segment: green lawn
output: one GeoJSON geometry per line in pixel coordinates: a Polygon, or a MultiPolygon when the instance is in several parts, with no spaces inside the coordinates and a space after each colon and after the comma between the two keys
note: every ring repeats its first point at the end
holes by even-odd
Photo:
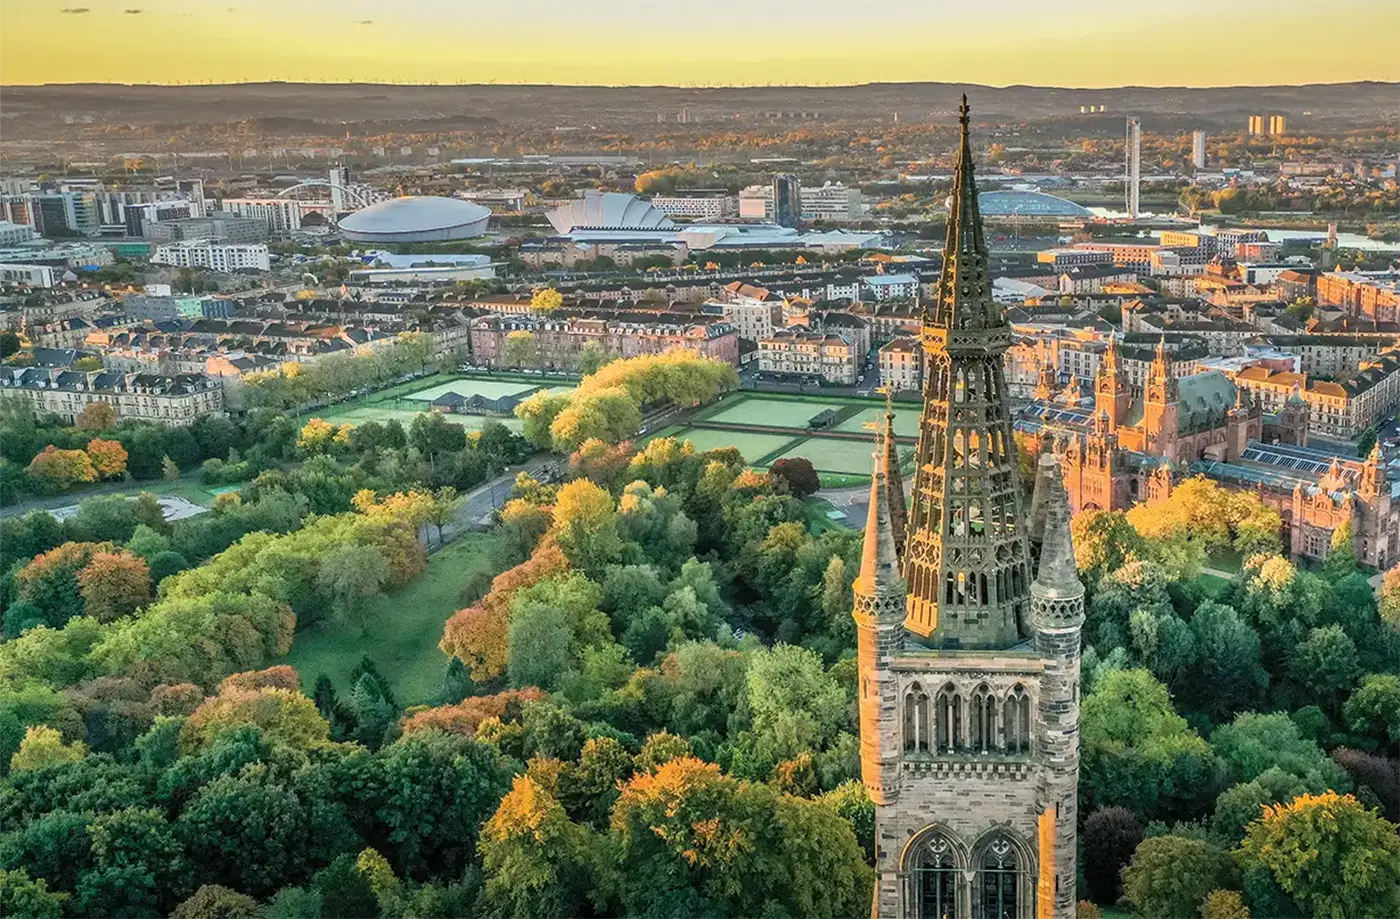
{"type": "Polygon", "coordinates": [[[726,430],[688,428],[681,431],[665,434],[679,441],[689,440],[698,452],[733,446],[738,449],[746,461],[754,463],[792,443],[794,438],[774,434],[738,432],[726,430]]]}
{"type": "MultiPolygon", "coordinates": [[[[865,409],[837,424],[832,430],[843,432],[866,432],[865,424],[877,423],[883,427],[885,412],[884,408],[865,409]]],[[[895,408],[895,432],[897,436],[917,436],[921,410],[907,408],[895,408]]]]}
{"type": "Polygon", "coordinates": [[[1201,574],[1196,581],[1208,598],[1216,599],[1229,590],[1233,581],[1208,574],[1201,574]]]}
{"type": "Polygon", "coordinates": [[[528,391],[536,388],[540,385],[513,381],[500,381],[463,378],[436,385],[408,394],[403,394],[402,398],[418,401],[429,402],[446,393],[454,392],[466,397],[479,394],[488,399],[495,399],[528,391]]]}
{"type": "Polygon", "coordinates": [[[872,467],[872,456],[877,447],[873,437],[870,441],[856,440],[841,440],[817,437],[810,437],[791,447],[784,453],[783,457],[803,457],[811,461],[815,469],[822,472],[868,476],[872,467]]]}
{"type": "Polygon", "coordinates": [[[1207,559],[1207,566],[1223,571],[1237,573],[1241,570],[1242,562],[1240,554],[1232,548],[1219,548],[1209,553],[1207,559]]]}
{"type": "Polygon", "coordinates": [[[430,558],[426,569],[415,581],[391,595],[379,597],[370,604],[363,617],[369,626],[365,635],[355,626],[325,623],[296,635],[291,652],[281,661],[296,668],[309,694],[319,673],[328,674],[340,692],[349,692],[348,676],[363,654],[370,654],[404,706],[428,701],[439,688],[448,660],[437,646],[446,620],[461,606],[460,592],[478,572],[491,569],[491,534],[467,534],[430,558]]]}
{"type": "MultiPolygon", "coordinates": [[[[406,401],[396,405],[389,402],[356,405],[344,407],[333,407],[328,411],[312,415],[334,424],[358,424],[371,421],[382,422],[397,420],[405,426],[410,425],[416,416],[430,410],[422,407],[414,407],[413,401],[406,401]]],[[[522,423],[516,418],[493,418],[486,416],[450,413],[445,415],[449,422],[460,424],[469,432],[480,430],[489,420],[499,421],[517,433],[522,429],[522,423]]]]}
{"type": "Polygon", "coordinates": [[[703,419],[712,422],[734,424],[776,426],[805,430],[809,419],[826,409],[836,410],[842,407],[838,403],[798,401],[758,398],[746,398],[703,419]]]}

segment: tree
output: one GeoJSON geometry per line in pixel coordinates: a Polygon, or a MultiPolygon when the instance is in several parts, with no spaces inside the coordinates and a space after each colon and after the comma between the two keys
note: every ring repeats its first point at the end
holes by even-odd
{"type": "Polygon", "coordinates": [[[167,481],[173,481],[179,478],[180,474],[180,468],[168,455],[164,455],[161,461],[161,478],[167,481]]]}
{"type": "Polygon", "coordinates": [[[1343,521],[1332,533],[1329,551],[1324,562],[1324,572],[1331,580],[1337,580],[1355,572],[1357,568],[1357,556],[1351,521],[1348,519],[1343,521]]]}
{"type": "Polygon", "coordinates": [[[481,851],[485,882],[486,915],[503,919],[562,919],[583,914],[589,882],[587,832],[570,821],[561,803],[527,776],[517,776],[511,789],[482,830],[481,851]]]}
{"type": "Polygon", "coordinates": [[[577,369],[580,374],[586,376],[594,374],[609,361],[612,357],[602,345],[593,341],[586,343],[579,353],[577,361],[577,369]]]}
{"type": "Polygon", "coordinates": [[[59,731],[45,725],[30,725],[17,751],[13,755],[8,766],[12,772],[43,769],[48,767],[82,760],[87,753],[86,745],[79,741],[65,744],[59,731]]]}
{"type": "Polygon", "coordinates": [[[126,471],[128,456],[127,452],[118,441],[112,440],[92,439],[87,446],[87,453],[98,478],[110,479],[122,476],[126,471]]]}
{"type": "Polygon", "coordinates": [[[1332,919],[1356,917],[1386,917],[1400,914],[1400,842],[1395,826],[1361,805],[1354,797],[1330,792],[1319,795],[1303,795],[1286,804],[1264,808],[1263,817],[1249,826],[1239,852],[1244,864],[1266,867],[1280,887],[1310,915],[1332,919]]]}
{"type": "Polygon", "coordinates": [[[502,347],[501,358],[505,366],[513,368],[530,368],[536,366],[539,361],[537,338],[533,332],[526,330],[515,330],[507,333],[502,347]]]}
{"type": "Polygon", "coordinates": [[[819,749],[850,723],[845,692],[823,666],[820,657],[810,650],[780,643],[769,650],[762,649],[752,652],[746,679],[746,695],[751,714],[756,752],[776,763],[809,750],[819,749]]]}
{"type": "Polygon", "coordinates": [[[219,885],[207,884],[202,886],[190,897],[177,906],[172,915],[174,919],[261,919],[262,910],[253,898],[219,885]]]}
{"type": "Polygon", "coordinates": [[[1219,889],[1208,894],[1201,904],[1200,913],[1202,919],[1250,919],[1251,915],[1250,910],[1245,904],[1239,891],[1219,889]]]}
{"type": "Polygon", "coordinates": [[[1263,695],[1269,684],[1269,676],[1262,663],[1261,643],[1258,635],[1233,607],[1207,600],[1199,606],[1190,622],[1197,657],[1188,679],[1180,680],[1181,694],[1195,710],[1204,712],[1215,722],[1226,720],[1238,712],[1255,709],[1263,702],[1263,695]]]}
{"type": "Polygon", "coordinates": [[[235,684],[204,701],[189,717],[181,731],[180,744],[183,752],[193,752],[210,746],[221,732],[243,725],[254,725],[270,740],[275,740],[293,749],[305,749],[323,744],[328,740],[329,728],[312,701],[298,691],[275,687],[264,687],[253,689],[238,688],[235,684]]]}
{"type": "Polygon", "coordinates": [[[1400,676],[1393,674],[1369,674],[1363,678],[1360,685],[1347,701],[1344,710],[1347,722],[1352,731],[1373,737],[1383,746],[1400,747],[1400,676]]]}
{"type": "Polygon", "coordinates": [[[602,570],[607,563],[618,560],[622,549],[614,500],[610,494],[587,479],[577,479],[562,486],[557,493],[553,515],[553,528],[560,548],[571,562],[585,572],[602,570]]]}
{"type": "Polygon", "coordinates": [[[1217,889],[1234,889],[1239,885],[1239,871],[1229,853],[1205,841],[1168,835],[1146,839],[1138,847],[1122,875],[1125,896],[1139,912],[1150,919],[1170,919],[1195,916],[1208,894],[1217,889]]]}
{"type": "Polygon", "coordinates": [[[81,431],[106,431],[116,427],[117,413],[110,404],[103,402],[88,403],[75,419],[74,427],[81,431]]]}
{"type": "Polygon", "coordinates": [[[1081,794],[1090,806],[1125,806],[1141,819],[1167,813],[1179,814],[1195,803],[1190,796],[1206,788],[1210,762],[1210,748],[1173,709],[1167,689],[1144,670],[1116,670],[1103,676],[1083,701],[1081,725],[1082,749],[1081,794]]]}
{"type": "MultiPolygon", "coordinates": [[[[64,905],[69,898],[67,893],[50,892],[44,879],[32,879],[23,867],[12,869],[0,869],[0,915],[22,917],[29,919],[60,919],[64,914],[64,905]]],[[[3,345],[3,336],[0,336],[0,345],[3,345]]],[[[3,333],[12,337],[14,333],[3,333]]]]}
{"type": "MultiPolygon", "coordinates": [[[[383,552],[375,546],[343,545],[333,550],[321,561],[317,578],[318,587],[331,598],[332,608],[337,616],[347,619],[354,618],[363,608],[365,601],[381,592],[391,575],[389,564],[383,552]]],[[[367,629],[367,623],[360,621],[362,633],[367,629]]]]}
{"type": "Polygon", "coordinates": [[[75,484],[97,481],[97,472],[88,454],[81,450],[60,450],[51,444],[30,461],[27,471],[41,488],[52,491],[61,491],[75,484]]]}
{"type": "Polygon", "coordinates": [[[1312,784],[1345,788],[1346,777],[1311,739],[1302,737],[1295,722],[1283,713],[1260,714],[1251,712],[1239,715],[1232,723],[1218,728],[1211,737],[1211,746],[1230,771],[1231,780],[1238,782],[1248,782],[1274,767],[1305,780],[1312,779],[1312,784]]]}
{"type": "Polygon", "coordinates": [[[1394,629],[1400,630],[1400,562],[1385,572],[1380,591],[1379,611],[1382,619],[1394,629]]]}
{"type": "Polygon", "coordinates": [[[588,440],[596,438],[611,445],[631,438],[638,432],[642,419],[638,401],[622,387],[581,390],[569,397],[569,404],[556,415],[550,427],[554,450],[563,453],[572,452],[588,440]]]}
{"type": "Polygon", "coordinates": [[[151,580],[150,571],[145,561],[123,550],[96,552],[78,574],[79,589],[84,601],[86,615],[105,622],[133,612],[149,601],[151,580]]]}
{"type": "Polygon", "coordinates": [[[330,451],[333,440],[338,430],[336,426],[319,418],[311,418],[302,428],[297,438],[296,445],[298,450],[302,455],[309,456],[321,455],[330,451]]]}
{"type": "Polygon", "coordinates": [[[1298,696],[1315,703],[1334,714],[1340,710],[1342,698],[1349,693],[1361,675],[1358,653],[1352,638],[1338,624],[1321,628],[1313,628],[1306,638],[1294,648],[1288,659],[1288,674],[1298,696]]]}
{"type": "Polygon", "coordinates": [[[383,748],[377,756],[383,787],[375,815],[387,827],[400,872],[417,877],[459,875],[472,858],[479,829],[509,789],[512,771],[508,763],[491,747],[470,738],[429,730],[408,734],[383,748]]]}
{"type": "Polygon", "coordinates": [[[6,359],[19,352],[22,348],[22,343],[20,338],[14,331],[6,330],[0,333],[0,360],[6,359]]]}
{"type": "Polygon", "coordinates": [[[1095,902],[1110,905],[1116,903],[1122,892],[1121,870],[1129,861],[1143,837],[1142,828],[1131,812],[1122,807],[1099,807],[1085,821],[1082,836],[1084,851],[1084,876],[1090,895],[1095,902]]]}
{"type": "Polygon", "coordinates": [[[784,457],[774,462],[769,471],[770,475],[787,485],[789,493],[796,497],[801,498],[812,494],[820,489],[820,479],[810,460],[800,457],[784,457]]]}
{"type": "Polygon", "coordinates": [[[1377,439],[1377,432],[1375,426],[1373,425],[1366,428],[1357,438],[1355,445],[1356,452],[1358,456],[1368,456],[1376,445],[1377,439]]]}
{"type": "Polygon", "coordinates": [[[183,888],[186,869],[181,846],[163,812],[154,808],[127,807],[96,817],[87,829],[91,838],[94,868],[78,880],[78,908],[85,915],[161,915],[161,903],[172,902],[174,893],[183,888]]]}
{"type": "Polygon", "coordinates": [[[534,291],[531,298],[531,309],[546,314],[551,313],[561,308],[564,302],[562,293],[551,287],[544,287],[534,291]]]}
{"type": "Polygon", "coordinates": [[[531,445],[541,449],[550,448],[553,443],[552,426],[555,419],[572,401],[568,394],[552,394],[543,390],[536,393],[516,406],[515,414],[522,422],[522,435],[531,445]]]}
{"type": "Polygon", "coordinates": [[[1070,522],[1076,557],[1076,565],[1088,584],[1094,585],[1106,575],[1123,567],[1127,564],[1147,557],[1146,543],[1121,511],[1085,510],[1074,516],[1070,522]]]}

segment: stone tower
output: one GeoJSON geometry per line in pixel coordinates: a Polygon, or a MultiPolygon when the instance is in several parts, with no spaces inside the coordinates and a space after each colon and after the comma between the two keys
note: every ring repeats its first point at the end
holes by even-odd
{"type": "Polygon", "coordinates": [[[871,914],[876,919],[1071,919],[1075,903],[1079,645],[1084,606],[1069,533],[1069,506],[1058,463],[1047,449],[1038,466],[1032,521],[1021,504],[1001,360],[1010,332],[991,295],[978,214],[964,98],[961,153],[938,301],[923,317],[922,338],[929,360],[913,499],[902,558],[895,532],[901,501],[890,487],[899,480],[889,417],[874,465],[861,570],[854,587],[858,649],[862,776],[876,809],[876,883],[871,914]],[[1038,545],[1040,563],[1032,580],[1032,549],[1038,545]]]}
{"type": "Polygon", "coordinates": [[[1144,416],[1143,423],[1147,440],[1147,451],[1174,461],[1178,420],[1178,392],[1177,381],[1172,373],[1164,336],[1159,341],[1154,359],[1149,366],[1144,391],[1144,416]]]}
{"type": "Polygon", "coordinates": [[[1001,307],[992,298],[968,133],[968,111],[965,101],[961,111],[961,146],[943,255],[944,262],[935,300],[924,308],[920,338],[926,354],[926,376],[909,533],[903,565],[909,592],[906,628],[930,646],[976,648],[1007,647],[1025,632],[1029,595],[1029,554],[1016,475],[1015,450],[1003,358],[1010,343],[1010,331],[1001,307]]]}
{"type": "Polygon", "coordinates": [[[1107,413],[1109,421],[1109,431],[1116,431],[1119,425],[1125,418],[1131,402],[1131,393],[1121,370],[1115,336],[1110,335],[1105,352],[1098,367],[1095,383],[1095,406],[1096,414],[1107,413]]]}

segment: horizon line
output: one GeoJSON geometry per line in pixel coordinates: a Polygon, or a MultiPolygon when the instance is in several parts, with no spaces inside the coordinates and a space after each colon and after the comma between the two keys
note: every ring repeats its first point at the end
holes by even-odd
{"type": "Polygon", "coordinates": [[[471,88],[510,87],[530,88],[595,89],[744,90],[763,89],[846,89],[909,86],[957,86],[994,90],[1056,90],[1094,92],[1143,90],[1171,90],[1194,91],[1289,88],[1296,89],[1369,85],[1400,87],[1400,80],[1369,79],[1332,82],[1186,85],[1182,84],[1130,84],[1095,86],[1079,86],[1023,83],[995,84],[939,80],[875,81],[844,83],[745,83],[719,84],[535,82],[513,81],[463,82],[422,81],[322,80],[250,79],[230,81],[127,82],[113,81],[50,81],[39,83],[0,83],[0,89],[31,89],[57,87],[169,88],[268,85],[317,87],[342,86],[438,88],[448,87],[471,88]]]}

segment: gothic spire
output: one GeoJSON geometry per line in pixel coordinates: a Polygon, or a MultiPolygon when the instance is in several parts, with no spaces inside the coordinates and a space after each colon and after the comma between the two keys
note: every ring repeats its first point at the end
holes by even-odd
{"type": "Polygon", "coordinates": [[[1051,444],[1047,443],[1042,449],[1036,469],[1029,513],[1030,536],[1032,543],[1041,543],[1044,538],[1048,507],[1049,491],[1047,470],[1052,470],[1058,465],[1051,444]]]}
{"type": "Polygon", "coordinates": [[[882,465],[885,476],[889,514],[897,558],[902,560],[907,532],[907,508],[894,429],[893,388],[886,391],[887,402],[882,444],[882,465]]]}
{"type": "Polygon", "coordinates": [[[960,138],[959,160],[956,168],[943,255],[944,262],[932,315],[925,310],[924,321],[947,330],[980,330],[1001,324],[1000,310],[989,308],[992,303],[990,281],[970,141],[970,110],[965,93],[959,110],[960,138]]]}
{"type": "Polygon", "coordinates": [[[865,530],[860,572],[853,586],[858,613],[866,606],[880,618],[902,619],[904,611],[903,602],[904,590],[891,520],[889,491],[881,455],[876,454],[870,493],[870,504],[865,530]],[[898,603],[884,604],[871,602],[898,597],[898,603]]]}
{"type": "Polygon", "coordinates": [[[1038,493],[1041,489],[1041,479],[1044,480],[1045,493],[1043,535],[1038,569],[1032,588],[1033,594],[1064,599],[1083,595],[1084,589],[1078,577],[1070,528],[1070,507],[1058,462],[1052,458],[1048,464],[1043,461],[1039,466],[1036,487],[1038,493]]]}

